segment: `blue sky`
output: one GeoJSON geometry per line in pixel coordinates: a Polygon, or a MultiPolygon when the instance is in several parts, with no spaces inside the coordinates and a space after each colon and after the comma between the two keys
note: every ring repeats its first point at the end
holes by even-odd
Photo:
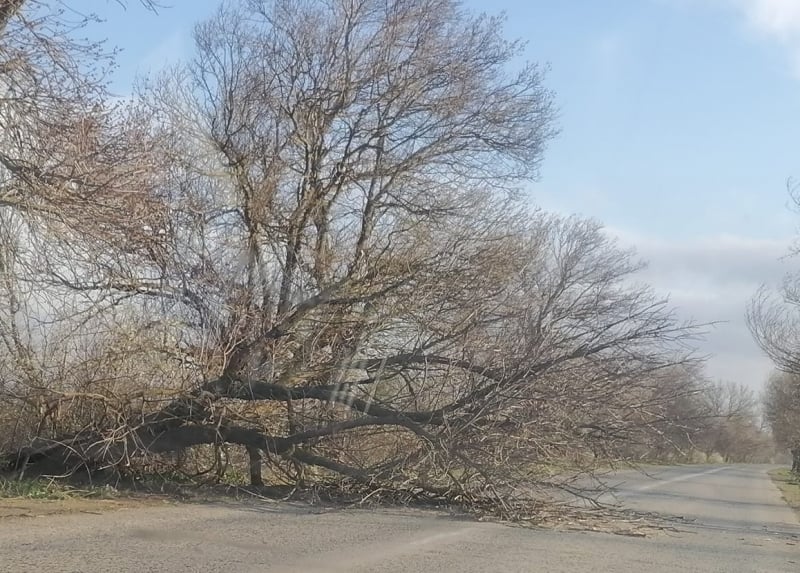
{"type": "MultiPolygon", "coordinates": [[[[709,334],[702,351],[713,354],[708,367],[712,376],[758,387],[769,372],[769,364],[752,342],[743,321],[744,305],[761,282],[774,283],[797,262],[783,259],[800,218],[787,208],[786,179],[800,176],[800,0],[466,0],[466,5],[474,10],[506,14],[508,36],[527,40],[527,58],[550,65],[546,84],[557,93],[561,133],[547,152],[539,181],[530,188],[532,201],[546,209],[598,218],[626,245],[634,245],[651,266],[642,276],[672,300],[683,316],[703,321],[722,321],[709,334]]],[[[213,14],[218,0],[173,0],[155,16],[131,0],[125,11],[113,1],[82,0],[69,3],[80,10],[97,12],[108,21],[95,31],[123,49],[113,87],[121,95],[128,93],[135,74],[155,70],[190,53],[192,24],[213,14]]]]}

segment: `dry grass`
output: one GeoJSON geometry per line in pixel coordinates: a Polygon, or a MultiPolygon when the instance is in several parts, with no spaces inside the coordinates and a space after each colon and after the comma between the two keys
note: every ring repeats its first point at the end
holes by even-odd
{"type": "Polygon", "coordinates": [[[157,504],[165,501],[164,496],[144,495],[132,495],[118,492],[112,488],[104,487],[93,487],[86,489],[80,489],[51,480],[36,479],[13,480],[0,478],[0,519],[54,515],[69,513],[99,513],[137,506],[157,504]]]}
{"type": "Polygon", "coordinates": [[[783,468],[770,471],[769,474],[773,481],[780,490],[785,501],[791,507],[800,515],[800,477],[791,473],[789,469],[783,468]]]}

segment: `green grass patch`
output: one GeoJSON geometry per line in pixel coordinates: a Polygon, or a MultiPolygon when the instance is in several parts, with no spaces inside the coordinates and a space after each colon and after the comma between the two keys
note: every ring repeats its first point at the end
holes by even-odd
{"type": "Polygon", "coordinates": [[[80,489],[53,480],[41,479],[24,479],[20,480],[14,479],[0,478],[0,498],[11,498],[37,500],[62,500],[76,498],[101,498],[106,499],[114,496],[114,489],[105,487],[92,487],[88,489],[80,489]]]}
{"type": "Polygon", "coordinates": [[[0,498],[50,499],[63,499],[70,497],[68,492],[60,485],[52,481],[48,481],[37,479],[24,479],[20,480],[10,479],[0,479],[0,498]]]}
{"type": "Polygon", "coordinates": [[[791,473],[789,469],[785,468],[771,470],[769,474],[773,481],[780,490],[785,501],[791,507],[800,515],[800,476],[791,473]]]}

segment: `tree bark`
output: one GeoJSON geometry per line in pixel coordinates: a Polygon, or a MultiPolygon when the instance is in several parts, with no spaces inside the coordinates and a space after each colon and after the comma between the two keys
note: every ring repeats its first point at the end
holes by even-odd
{"type": "Polygon", "coordinates": [[[255,486],[263,486],[264,484],[262,476],[262,457],[261,452],[258,448],[251,446],[245,446],[249,457],[249,463],[250,485],[255,486]]]}

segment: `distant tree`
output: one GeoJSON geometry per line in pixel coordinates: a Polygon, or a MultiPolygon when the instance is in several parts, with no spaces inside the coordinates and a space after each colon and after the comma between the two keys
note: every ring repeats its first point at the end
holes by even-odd
{"type": "Polygon", "coordinates": [[[758,401],[752,389],[740,384],[717,382],[704,385],[701,397],[706,416],[702,418],[697,438],[698,446],[709,456],[717,453],[727,462],[745,462],[768,461],[773,451],[769,434],[762,430],[758,409],[758,401]]]}
{"type": "MultiPolygon", "coordinates": [[[[788,274],[778,289],[774,291],[765,286],[760,289],[749,304],[747,311],[748,324],[757,343],[772,360],[778,372],[769,379],[765,399],[765,404],[769,420],[776,438],[781,445],[790,449],[793,455],[793,471],[800,471],[800,444],[795,436],[800,430],[800,419],[798,415],[796,394],[800,393],[800,321],[800,273],[788,274]]],[[[794,204],[800,208],[800,187],[790,184],[789,192],[794,204]]],[[[795,244],[789,251],[792,256],[800,255],[800,245],[795,244]]]]}
{"type": "Polygon", "coordinates": [[[792,471],[800,475],[800,376],[794,373],[776,372],[768,380],[764,396],[765,417],[777,442],[791,452],[793,460],[792,471]]]}

